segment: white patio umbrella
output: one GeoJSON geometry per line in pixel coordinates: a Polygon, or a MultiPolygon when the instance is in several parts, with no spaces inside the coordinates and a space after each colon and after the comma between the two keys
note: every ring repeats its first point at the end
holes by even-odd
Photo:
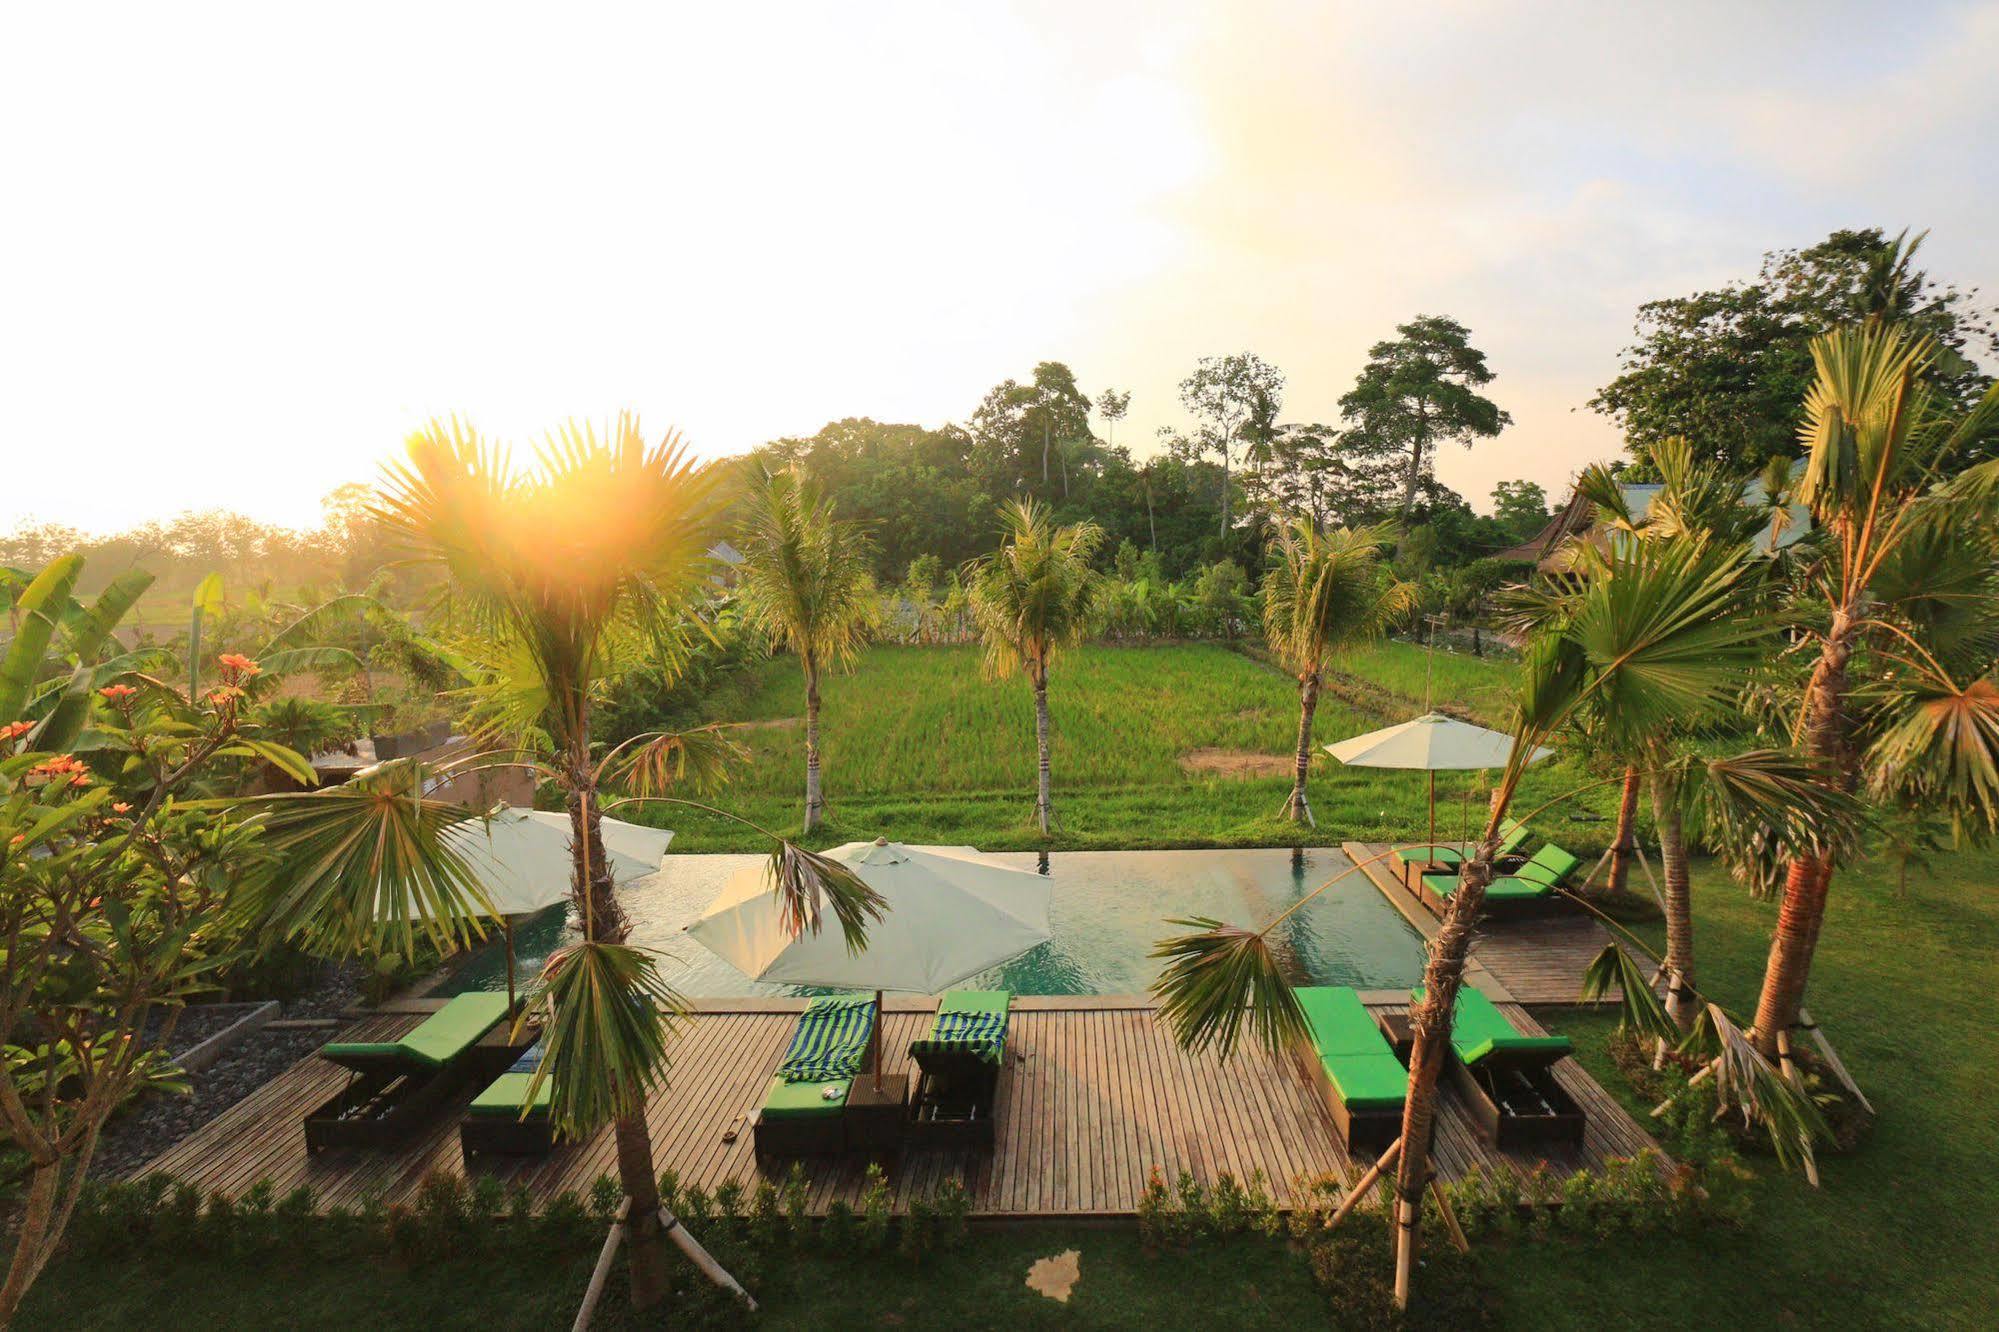
{"type": "MultiPolygon", "coordinates": [[[[1436,844],[1435,811],[1435,773],[1440,770],[1475,770],[1504,767],[1513,753],[1515,737],[1431,711],[1406,722],[1325,745],[1326,751],[1348,766],[1424,770],[1428,772],[1429,834],[1432,849],[1436,844]]],[[[1536,762],[1554,753],[1548,747],[1538,747],[1528,761],[1536,762]]]]}
{"type": "Polygon", "coordinates": [[[793,934],[786,929],[766,864],[738,871],[686,932],[754,980],[876,991],[879,1006],[873,1054],[877,1084],[880,1080],[879,999],[885,990],[938,994],[1049,939],[1050,879],[981,856],[970,848],[910,846],[879,840],[845,844],[825,854],[851,869],[884,900],[884,915],[869,926],[867,948],[850,954],[838,923],[828,920],[819,931],[793,934]]]}
{"type": "MultiPolygon", "coordinates": [[[[508,807],[483,820],[457,825],[445,834],[468,864],[501,921],[506,941],[509,1000],[513,1000],[514,955],[512,917],[541,911],[569,898],[572,878],[571,829],[568,814],[508,807]]],[[[607,818],[601,820],[601,833],[607,859],[615,876],[626,879],[658,871],[674,833],[607,818]]]]}

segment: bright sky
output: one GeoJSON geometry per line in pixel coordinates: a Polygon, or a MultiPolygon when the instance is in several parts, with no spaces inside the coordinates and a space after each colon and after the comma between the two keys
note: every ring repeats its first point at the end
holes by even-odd
{"type": "Polygon", "coordinates": [[[1836,226],[1931,226],[1930,270],[1970,285],[1999,278],[1999,5],[1675,4],[1671,6],[1072,3],[833,5],[7,5],[0,21],[0,527],[31,515],[102,530],[209,505],[307,525],[334,485],[366,479],[427,416],[455,412],[522,442],[571,415],[603,418],[625,406],[718,456],[853,413],[936,424],[966,417],[988,386],[1047,357],[1069,361],[1091,394],[1108,385],[1135,391],[1125,441],[1182,421],[1174,386],[1201,355],[1253,349],[1289,373],[1286,418],[1331,420],[1369,345],[1417,313],[1449,313],[1471,326],[1517,424],[1497,440],[1441,458],[1441,476],[1483,506],[1494,480],[1521,475],[1555,488],[1618,441],[1583,403],[1610,374],[1639,302],[1752,273],[1763,249],[1815,241],[1836,226]]]}

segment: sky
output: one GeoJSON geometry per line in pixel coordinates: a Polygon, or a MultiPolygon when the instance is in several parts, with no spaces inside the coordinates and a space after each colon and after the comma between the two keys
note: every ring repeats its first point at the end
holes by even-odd
{"type": "Polygon", "coordinates": [[[1640,302],[1752,275],[1765,249],[1813,243],[1838,226],[1931,227],[1923,259],[1936,276],[1990,289],[1999,277],[1999,5],[1740,4],[864,3],[839,5],[11,5],[0,20],[0,529],[33,519],[107,531],[192,508],[223,507],[306,527],[334,486],[371,478],[426,419],[455,413],[524,446],[569,417],[606,419],[625,407],[716,457],[853,414],[936,425],[966,418],[989,386],[1049,358],[1069,362],[1085,389],[1133,392],[1118,440],[1148,448],[1157,427],[1184,425],[1176,386],[1202,356],[1252,350],[1287,372],[1286,419],[1331,421],[1371,345],[1417,314],[1449,314],[1469,326],[1515,424],[1496,439],[1442,454],[1438,474],[1483,509],[1495,481],[1524,476],[1557,491],[1580,466],[1618,452],[1616,430],[1584,404],[1613,374],[1640,302]]]}

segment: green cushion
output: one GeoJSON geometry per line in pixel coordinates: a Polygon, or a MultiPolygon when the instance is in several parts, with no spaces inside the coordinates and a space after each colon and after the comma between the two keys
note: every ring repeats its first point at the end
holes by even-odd
{"type": "Polygon", "coordinates": [[[1549,842],[1538,850],[1512,877],[1552,887],[1561,883],[1580,863],[1579,858],[1549,842]]]}
{"type": "Polygon", "coordinates": [[[945,993],[940,999],[937,1012],[1006,1013],[1010,1011],[1011,992],[1005,991],[953,990],[945,993]]]}
{"type": "Polygon", "coordinates": [[[1502,824],[1503,837],[1497,848],[1498,855],[1507,855],[1513,853],[1529,839],[1531,832],[1524,823],[1513,819],[1509,819],[1502,824]]]}
{"type": "Polygon", "coordinates": [[[795,1119],[833,1117],[843,1112],[853,1079],[844,1078],[826,1082],[787,1082],[781,1076],[772,1078],[762,1110],[765,1119],[795,1119]],[[829,1100],[824,1094],[828,1088],[839,1088],[841,1095],[829,1100]]]}
{"type": "Polygon", "coordinates": [[[454,997],[417,1027],[402,1037],[399,1044],[412,1055],[439,1065],[450,1062],[472,1046],[509,1014],[507,995],[494,992],[471,992],[454,997]]]}
{"type": "MultiPolygon", "coordinates": [[[[1469,1067],[1496,1053],[1500,1055],[1503,1061],[1543,1064],[1572,1052],[1572,1044],[1568,1038],[1561,1036],[1532,1037],[1516,1034],[1503,1038],[1489,1038],[1467,1048],[1458,1049],[1459,1057],[1469,1067]]],[[[1454,1049],[1460,1044],[1454,1039],[1454,1049]]]]}
{"type": "Polygon", "coordinates": [[[1486,901],[1493,902],[1536,900],[1548,897],[1554,890],[1545,884],[1514,878],[1495,879],[1487,888],[1486,901]]]}
{"type": "Polygon", "coordinates": [[[402,1059],[408,1058],[403,1046],[397,1042],[333,1042],[321,1047],[319,1054],[338,1063],[344,1059],[367,1060],[402,1059]]]}
{"type": "Polygon", "coordinates": [[[1385,1046],[1378,1054],[1351,1055],[1322,1059],[1322,1065],[1344,1103],[1351,1109],[1393,1109],[1403,1104],[1407,1091],[1407,1071],[1385,1046]]]}
{"type": "Polygon", "coordinates": [[[545,1079],[534,1093],[531,1107],[528,1102],[529,1088],[535,1074],[510,1072],[501,1075],[470,1103],[467,1113],[478,1116],[521,1118],[524,1110],[545,1114],[549,1106],[552,1090],[552,1079],[545,1079]]]}
{"type": "Polygon", "coordinates": [[[1463,854],[1459,851],[1450,847],[1440,846],[1434,847],[1419,846],[1399,849],[1394,852],[1395,858],[1402,864],[1421,863],[1456,864],[1462,862],[1463,854]]]}
{"type": "Polygon", "coordinates": [[[1297,987],[1293,992],[1304,1012],[1316,1053],[1322,1058],[1387,1052],[1389,1047],[1355,990],[1349,987],[1297,987]]]}
{"type": "MultiPolygon", "coordinates": [[[[1495,1054],[1545,1064],[1573,1049],[1569,1038],[1560,1036],[1528,1036],[1520,1033],[1484,993],[1471,986],[1461,986],[1453,1020],[1451,1043],[1460,1060],[1469,1067],[1495,1054]]],[[[1420,1001],[1423,992],[1420,986],[1412,991],[1412,997],[1420,1001]]]]}
{"type": "Polygon", "coordinates": [[[1460,881],[1457,874],[1447,875],[1423,875],[1421,881],[1425,889],[1443,898],[1449,898],[1454,892],[1460,881]]]}

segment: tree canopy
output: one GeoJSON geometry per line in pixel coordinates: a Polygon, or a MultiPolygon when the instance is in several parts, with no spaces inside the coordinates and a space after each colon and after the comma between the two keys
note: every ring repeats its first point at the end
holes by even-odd
{"type": "Polygon", "coordinates": [[[1476,439],[1494,436],[1511,423],[1511,416],[1478,391],[1495,379],[1483,352],[1470,345],[1470,332],[1462,323],[1445,316],[1421,316],[1397,327],[1397,338],[1375,343],[1353,389],[1340,399],[1341,412],[1351,424],[1344,441],[1348,453],[1378,473],[1400,472],[1403,512],[1414,508],[1422,482],[1433,477],[1435,447],[1450,440],[1468,447],[1476,439]]]}

